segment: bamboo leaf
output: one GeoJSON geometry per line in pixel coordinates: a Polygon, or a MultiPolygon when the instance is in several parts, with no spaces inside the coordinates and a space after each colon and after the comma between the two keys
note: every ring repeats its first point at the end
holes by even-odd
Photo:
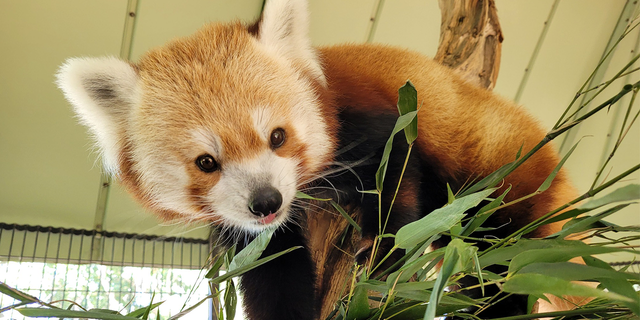
{"type": "Polygon", "coordinates": [[[226,252],[222,251],[215,256],[217,257],[214,263],[210,269],[205,276],[205,278],[209,279],[214,277],[219,271],[221,267],[225,260],[225,256],[226,252]]]}
{"type": "MultiPolygon", "coordinates": [[[[618,279],[611,277],[606,278],[600,278],[598,279],[604,287],[608,290],[632,299],[632,302],[623,302],[622,304],[632,310],[636,316],[640,316],[640,298],[638,298],[638,294],[634,289],[631,283],[624,279],[618,279]]],[[[586,256],[582,258],[588,267],[589,266],[599,268],[603,270],[617,272],[607,263],[594,257],[586,256]]],[[[634,274],[634,279],[638,278],[638,274],[634,274]]]]}
{"type": "Polygon", "coordinates": [[[571,241],[573,244],[566,246],[559,246],[541,249],[534,249],[519,254],[514,257],[509,265],[509,275],[513,274],[528,265],[533,263],[554,262],[562,262],[567,261],[575,257],[592,255],[615,252],[627,251],[629,250],[607,247],[597,246],[593,246],[577,241],[571,241]]]}
{"type": "Polygon", "coordinates": [[[320,201],[329,201],[332,199],[316,198],[311,196],[304,193],[300,191],[297,191],[295,197],[301,199],[313,200],[320,201]]]}
{"type": "Polygon", "coordinates": [[[582,217],[572,220],[568,222],[564,225],[562,230],[554,234],[547,237],[548,238],[556,237],[559,238],[564,238],[572,234],[581,232],[592,228],[591,226],[605,218],[610,215],[628,206],[630,204],[623,204],[609,209],[597,214],[593,216],[588,216],[582,217]]]}
{"type": "Polygon", "coordinates": [[[342,207],[338,205],[335,201],[331,200],[330,202],[333,207],[354,227],[358,232],[358,233],[362,233],[362,229],[361,228],[352,218],[342,207]]]}
{"type": "Polygon", "coordinates": [[[27,302],[31,303],[40,301],[38,299],[32,296],[15,289],[9,286],[2,282],[0,282],[0,293],[7,295],[12,298],[19,301],[23,302],[27,302]]]}
{"type": "MultiPolygon", "coordinates": [[[[399,96],[397,105],[400,115],[404,115],[417,110],[417,91],[411,82],[412,81],[408,81],[398,90],[399,96]]],[[[417,116],[404,129],[405,136],[408,144],[412,144],[417,137],[418,132],[417,121],[417,116]]]]}
{"type": "Polygon", "coordinates": [[[126,316],[130,317],[134,317],[138,318],[142,317],[144,318],[145,313],[146,315],[147,310],[152,310],[158,307],[162,304],[164,303],[164,301],[156,303],[153,303],[146,307],[141,308],[133,311],[127,314],[126,316]]]}
{"type": "Polygon", "coordinates": [[[417,115],[417,111],[412,111],[400,116],[397,120],[393,130],[390,136],[385,145],[383,152],[382,158],[378,169],[376,173],[376,188],[378,193],[382,191],[384,178],[385,180],[387,166],[393,143],[393,139],[395,135],[409,125],[410,125],[417,115]]]}
{"type": "Polygon", "coordinates": [[[452,204],[455,199],[455,197],[450,187],[449,183],[446,184],[447,188],[447,195],[448,199],[447,204],[452,204]]]}
{"type": "Polygon", "coordinates": [[[553,180],[564,164],[576,148],[578,146],[579,142],[578,142],[571,148],[561,160],[551,173],[545,180],[542,184],[538,189],[537,192],[544,192],[550,187],[553,180]]]}
{"type": "Polygon", "coordinates": [[[507,171],[508,173],[511,168],[518,160],[511,162],[504,165],[495,171],[479,181],[471,186],[471,187],[463,192],[460,196],[466,196],[468,195],[484,189],[488,187],[493,187],[499,183],[503,179],[501,178],[507,171]]]}
{"type": "Polygon", "coordinates": [[[356,284],[356,286],[361,286],[368,290],[379,292],[383,293],[388,291],[388,287],[386,282],[381,281],[372,279],[368,279],[368,280],[361,281],[356,284]]]}
{"type": "Polygon", "coordinates": [[[153,303],[153,301],[155,297],[155,292],[154,292],[151,298],[151,300],[149,305],[144,312],[142,316],[142,320],[143,319],[147,320],[152,309],[153,303]]]}
{"type": "MultiPolygon", "coordinates": [[[[409,281],[413,276],[417,272],[423,269],[428,262],[437,259],[442,256],[443,250],[438,249],[418,257],[415,260],[406,262],[400,269],[394,272],[387,277],[387,282],[388,288],[392,287],[394,283],[403,283],[409,281]]],[[[435,239],[435,237],[431,237],[430,239],[435,239]]],[[[427,241],[429,244],[433,241],[427,241]]]]}
{"type": "Polygon", "coordinates": [[[490,211],[501,205],[503,200],[507,193],[511,190],[511,185],[500,196],[489,203],[479,210],[477,214],[466,224],[461,233],[462,236],[468,236],[479,228],[495,211],[490,211]]]}
{"type": "MultiPolygon", "coordinates": [[[[618,202],[623,202],[632,201],[640,199],[640,185],[636,184],[631,184],[626,186],[619,188],[603,197],[590,201],[578,208],[567,211],[544,221],[541,225],[548,224],[572,218],[601,207],[618,202]]],[[[524,231],[525,234],[533,230],[532,229],[524,231]]]]}
{"type": "Polygon", "coordinates": [[[621,280],[632,279],[636,279],[639,275],[616,271],[613,269],[607,269],[585,265],[568,262],[564,262],[548,263],[543,262],[539,263],[532,263],[522,268],[517,274],[530,273],[542,274],[553,277],[569,281],[580,281],[606,279],[616,279],[621,280]]]}
{"type": "Polygon", "coordinates": [[[454,274],[460,270],[460,260],[461,256],[459,250],[460,248],[464,248],[465,245],[470,246],[457,238],[452,240],[446,248],[442,265],[429,299],[429,302],[425,311],[423,319],[426,320],[433,320],[436,315],[436,309],[443,295],[444,289],[447,285],[449,278],[454,274]]]}
{"type": "Polygon", "coordinates": [[[394,290],[397,292],[411,291],[424,290],[428,290],[433,288],[435,284],[435,281],[419,281],[417,282],[413,282],[397,283],[394,290]]]}
{"type": "Polygon", "coordinates": [[[229,279],[240,275],[263,264],[264,264],[292,251],[302,248],[302,246],[296,246],[260,259],[237,268],[226,273],[209,281],[215,284],[218,284],[229,279]]]}
{"type": "Polygon", "coordinates": [[[351,299],[346,317],[347,320],[362,319],[368,317],[370,313],[369,308],[368,300],[367,291],[364,286],[356,286],[353,295],[351,299]]]}
{"type": "Polygon", "coordinates": [[[503,284],[503,291],[519,294],[532,294],[537,296],[541,296],[545,294],[552,294],[559,297],[566,296],[593,297],[603,298],[618,301],[632,302],[631,299],[615,293],[607,292],[597,289],[577,284],[572,282],[557,278],[540,274],[526,273],[528,274],[518,274],[512,277],[503,284]]]}
{"type": "Polygon", "coordinates": [[[172,316],[167,320],[174,320],[178,319],[187,314],[196,308],[209,299],[211,299],[215,297],[219,294],[219,292],[215,292],[217,293],[208,296],[202,299],[195,304],[186,309],[183,310],[177,314],[176,314],[172,316]]]}
{"type": "MultiPolygon", "coordinates": [[[[73,318],[97,319],[112,320],[140,320],[136,317],[124,316],[117,313],[109,313],[104,310],[76,311],[78,310],[51,309],[45,308],[20,308],[15,310],[28,317],[42,317],[73,318]]],[[[106,311],[114,312],[113,310],[107,310],[106,311]]]]}
{"type": "Polygon", "coordinates": [[[562,240],[537,240],[521,239],[515,244],[511,246],[492,250],[481,256],[480,257],[480,264],[482,268],[496,264],[505,264],[519,254],[535,249],[554,248],[581,246],[587,245],[580,241],[562,240]]]}
{"type": "Polygon", "coordinates": [[[236,309],[237,305],[237,296],[235,286],[233,280],[229,280],[226,282],[226,286],[224,298],[225,310],[226,318],[231,320],[235,318],[236,309]]]}
{"type": "Polygon", "coordinates": [[[482,273],[482,269],[480,266],[479,259],[477,253],[477,247],[473,255],[473,261],[475,266],[477,277],[478,278],[481,290],[482,296],[484,296],[484,282],[482,273]]]}
{"type": "Polygon", "coordinates": [[[269,243],[272,236],[276,229],[274,228],[269,228],[260,233],[260,234],[243,249],[235,255],[235,256],[229,264],[228,270],[229,272],[253,262],[257,260],[260,256],[269,243]]]}
{"type": "Polygon", "coordinates": [[[476,206],[489,195],[495,191],[495,189],[490,189],[456,199],[453,203],[442,208],[437,209],[420,219],[404,226],[397,232],[395,242],[396,246],[402,249],[409,249],[419,244],[429,238],[437,234],[448,230],[459,222],[463,218],[466,211],[476,206]]]}
{"type": "Polygon", "coordinates": [[[578,208],[582,209],[594,209],[614,202],[631,201],[640,199],[640,184],[629,184],[629,185],[619,188],[603,197],[596,199],[590,201],[583,205],[578,208]]]}

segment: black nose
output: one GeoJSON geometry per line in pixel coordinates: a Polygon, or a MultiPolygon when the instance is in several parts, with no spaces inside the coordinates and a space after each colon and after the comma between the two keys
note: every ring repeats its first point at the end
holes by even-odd
{"type": "Polygon", "coordinates": [[[257,216],[266,216],[277,211],[280,207],[282,203],[282,196],[278,190],[270,186],[258,189],[253,192],[249,205],[249,208],[252,213],[257,216]]]}

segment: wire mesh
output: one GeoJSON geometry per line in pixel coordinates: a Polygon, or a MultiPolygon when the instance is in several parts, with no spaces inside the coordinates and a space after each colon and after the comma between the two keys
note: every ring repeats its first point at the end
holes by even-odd
{"type": "MultiPolygon", "coordinates": [[[[117,310],[124,314],[147,306],[152,302],[165,301],[159,309],[159,314],[150,318],[165,319],[208,296],[208,285],[203,279],[204,272],[203,268],[207,262],[211,246],[209,240],[201,239],[166,237],[98,231],[9,224],[0,223],[0,281],[47,302],[54,302],[57,307],[67,308],[76,304],[88,309],[95,308],[117,310]]],[[[195,319],[208,319],[212,316],[207,302],[189,314],[195,319]]],[[[19,313],[13,310],[7,310],[0,314],[4,319],[24,319],[19,313]]],[[[0,309],[20,302],[0,294],[0,309]]]]}

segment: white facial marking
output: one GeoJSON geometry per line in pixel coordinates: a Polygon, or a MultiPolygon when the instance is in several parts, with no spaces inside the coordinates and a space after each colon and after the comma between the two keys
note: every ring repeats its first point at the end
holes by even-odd
{"type": "Polygon", "coordinates": [[[298,164],[296,160],[277,156],[273,151],[268,150],[254,158],[239,163],[227,164],[222,168],[220,181],[210,190],[207,196],[216,214],[221,217],[225,224],[240,228],[250,232],[259,232],[270,226],[279,225],[288,219],[291,204],[295,197],[296,191],[297,176],[296,169],[298,164]],[[258,221],[260,217],[253,214],[249,209],[250,196],[254,190],[265,185],[270,185],[281,193],[283,201],[274,221],[266,226],[258,221]]]}
{"type": "Polygon", "coordinates": [[[256,132],[258,132],[260,137],[265,141],[268,141],[270,135],[272,130],[282,125],[283,124],[276,124],[274,123],[271,111],[265,107],[256,107],[251,113],[251,115],[256,132]]]}
{"type": "Polygon", "coordinates": [[[205,153],[212,155],[218,162],[223,156],[223,152],[222,144],[220,140],[219,136],[213,133],[209,130],[202,128],[200,129],[196,129],[191,132],[194,141],[202,150],[200,153],[189,155],[194,158],[205,153]]]}

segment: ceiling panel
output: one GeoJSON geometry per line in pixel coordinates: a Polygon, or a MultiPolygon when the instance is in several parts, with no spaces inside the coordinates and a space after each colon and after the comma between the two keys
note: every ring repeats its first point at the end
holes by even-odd
{"type": "Polygon", "coordinates": [[[567,0],[561,1],[538,57],[520,102],[532,111],[541,120],[545,127],[551,128],[582,84],[588,77],[599,60],[608,41],[619,16],[625,1],[621,0],[602,1],[598,0],[567,0]]]}
{"type": "Polygon", "coordinates": [[[206,23],[220,21],[230,21],[236,19],[244,21],[253,21],[259,16],[262,5],[262,0],[188,0],[181,1],[163,0],[139,0],[138,10],[132,49],[132,58],[134,62],[141,54],[150,49],[161,45],[174,38],[191,34],[206,23]]]}
{"type": "Polygon", "coordinates": [[[374,9],[375,0],[353,0],[349,1],[337,0],[313,0],[309,1],[310,21],[310,36],[314,45],[326,45],[350,42],[363,42],[366,38],[370,22],[370,18],[374,9]]]}
{"type": "Polygon", "coordinates": [[[384,6],[379,18],[379,22],[375,32],[374,42],[384,43],[404,47],[422,52],[432,57],[435,55],[439,41],[441,16],[437,1],[409,0],[395,0],[391,1],[384,1],[384,6]]]}
{"type": "Polygon", "coordinates": [[[53,82],[55,72],[66,58],[76,56],[114,54],[119,53],[126,4],[126,0],[68,1],[21,0],[0,2],[0,71],[0,221],[85,228],[91,228],[93,220],[100,172],[94,167],[95,157],[88,151],[91,145],[84,129],[73,120],[71,108],[53,82]]]}

